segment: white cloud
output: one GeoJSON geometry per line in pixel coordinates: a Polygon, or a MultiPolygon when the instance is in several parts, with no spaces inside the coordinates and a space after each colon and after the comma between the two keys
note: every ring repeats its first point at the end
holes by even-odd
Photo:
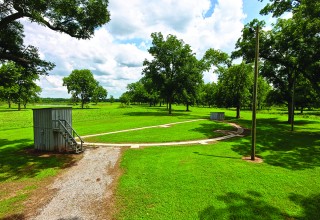
{"type": "MultiPolygon", "coordinates": [[[[95,31],[95,36],[88,40],[77,40],[65,34],[58,33],[46,28],[24,20],[25,28],[25,43],[38,47],[42,57],[56,64],[55,69],[46,78],[42,78],[40,83],[43,88],[42,96],[63,97],[71,97],[62,85],[62,78],[70,74],[73,69],[89,69],[93,72],[96,79],[108,90],[108,94],[118,98],[124,92],[128,83],[134,82],[141,78],[142,64],[144,59],[152,59],[147,51],[151,43],[150,33],[155,32],[162,32],[165,36],[172,33],[190,45],[200,58],[208,48],[221,49],[228,52],[232,50],[236,41],[240,37],[244,17],[242,6],[242,0],[219,0],[215,2],[207,0],[134,0],[129,1],[119,0],[109,0],[109,9],[112,21],[95,31]]],[[[205,80],[210,81],[216,77],[206,73],[205,80]]]]}

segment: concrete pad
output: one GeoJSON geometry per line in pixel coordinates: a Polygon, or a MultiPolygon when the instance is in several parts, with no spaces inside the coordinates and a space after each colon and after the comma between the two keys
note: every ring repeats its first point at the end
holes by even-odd
{"type": "Polygon", "coordinates": [[[130,148],[137,149],[140,147],[138,144],[133,144],[133,146],[132,144],[130,148]]]}

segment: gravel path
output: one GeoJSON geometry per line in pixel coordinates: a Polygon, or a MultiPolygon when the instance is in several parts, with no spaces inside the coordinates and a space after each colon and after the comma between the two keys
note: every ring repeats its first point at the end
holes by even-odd
{"type": "Polygon", "coordinates": [[[113,177],[108,171],[113,168],[120,156],[120,148],[114,147],[99,147],[95,148],[87,148],[82,159],[66,173],[56,180],[50,187],[52,189],[56,189],[57,193],[49,203],[39,211],[40,213],[34,220],[79,220],[84,219],[88,220],[93,219],[103,219],[102,212],[103,210],[105,213],[105,208],[102,204],[107,199],[108,195],[107,187],[113,182],[113,177]]]}

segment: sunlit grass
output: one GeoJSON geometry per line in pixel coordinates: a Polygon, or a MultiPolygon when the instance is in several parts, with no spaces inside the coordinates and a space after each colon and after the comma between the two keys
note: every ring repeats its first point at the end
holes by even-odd
{"type": "MultiPolygon", "coordinates": [[[[319,219],[320,189],[320,125],[319,112],[311,111],[296,115],[295,131],[290,133],[290,125],[286,123],[287,117],[284,110],[259,111],[257,117],[257,155],[265,161],[261,164],[254,164],[241,160],[242,156],[250,155],[251,137],[237,138],[209,145],[201,145],[178,147],[155,147],[126,150],[121,165],[124,172],[117,189],[116,195],[119,213],[115,216],[119,219],[319,219]]],[[[58,174],[65,165],[73,161],[66,155],[53,155],[44,158],[42,154],[30,154],[33,143],[32,108],[41,106],[31,106],[21,111],[11,110],[2,104],[0,112],[0,217],[23,213],[25,203],[31,194],[36,192],[43,181],[58,174]],[[15,187],[10,188],[11,184],[19,186],[17,191],[15,187]],[[21,186],[31,186],[26,188],[21,186]]],[[[118,103],[105,103],[85,109],[73,108],[73,126],[80,135],[94,134],[197,119],[208,119],[211,111],[225,111],[227,121],[237,123],[250,130],[251,125],[251,111],[241,111],[241,119],[235,119],[235,109],[191,108],[191,112],[186,112],[184,106],[174,105],[173,115],[169,115],[164,107],[132,106],[128,108],[120,108],[118,103]]],[[[213,129],[224,129],[213,122],[207,121],[200,121],[195,123],[183,124],[169,128],[163,128],[144,130],[136,133],[100,136],[99,141],[109,142],[112,136],[114,142],[124,142],[126,137],[131,138],[125,141],[151,141],[148,139],[157,139],[165,141],[175,136],[180,139],[210,137],[213,129]],[[169,131],[166,138],[164,131],[169,131]]]]}
{"type": "Polygon", "coordinates": [[[148,128],[141,130],[133,130],[125,132],[117,133],[113,133],[106,135],[85,138],[84,140],[87,142],[114,143],[151,143],[170,142],[175,141],[198,140],[212,138],[222,136],[224,135],[220,132],[217,132],[217,130],[228,130],[232,131],[235,130],[233,127],[225,123],[213,121],[205,120],[196,121],[183,123],[179,124],[173,124],[168,126],[162,127],[156,127],[148,128]]]}

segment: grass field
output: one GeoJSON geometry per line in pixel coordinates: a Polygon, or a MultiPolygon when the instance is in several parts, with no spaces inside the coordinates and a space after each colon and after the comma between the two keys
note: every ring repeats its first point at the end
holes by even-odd
{"type": "Polygon", "coordinates": [[[236,129],[235,128],[225,123],[220,123],[215,121],[205,120],[199,121],[186,121],[185,123],[177,124],[173,124],[167,127],[154,127],[141,130],[135,130],[129,131],[125,133],[120,133],[97,136],[85,138],[83,139],[87,142],[110,143],[154,143],[169,142],[191,140],[198,140],[212,138],[222,136],[224,135],[220,132],[214,132],[220,130],[228,130],[232,131],[236,129]]]}
{"type": "MultiPolygon", "coordinates": [[[[294,133],[289,131],[290,127],[286,122],[285,112],[281,110],[259,111],[257,125],[257,155],[265,161],[259,165],[241,160],[242,156],[250,155],[250,136],[236,138],[210,145],[199,145],[179,147],[154,147],[126,150],[122,158],[121,167],[123,171],[116,192],[117,219],[320,219],[320,121],[319,112],[312,111],[296,117],[296,125],[294,133]]],[[[26,201],[66,167],[79,158],[68,155],[49,155],[31,153],[33,141],[32,112],[30,108],[21,111],[9,110],[3,104],[0,108],[0,218],[12,215],[24,214],[26,201]]],[[[133,106],[129,108],[119,108],[118,103],[93,105],[88,109],[73,109],[73,126],[80,135],[86,135],[197,119],[207,118],[214,109],[204,108],[191,108],[191,112],[184,112],[184,106],[174,106],[174,115],[170,117],[164,107],[133,106]]],[[[188,136],[204,137],[212,134],[210,121],[198,121],[200,122],[171,127],[176,131],[169,132],[166,139],[178,136],[185,140],[188,136]]],[[[224,110],[228,121],[237,123],[246,128],[251,128],[251,111],[242,111],[242,119],[236,119],[234,110],[224,110]]],[[[160,131],[150,129],[129,135],[139,141],[149,134],[161,139],[156,134],[164,134],[160,131]]],[[[125,132],[112,137],[114,142],[121,142],[129,136],[125,132]]],[[[101,140],[111,138],[103,135],[101,140]]]]}

